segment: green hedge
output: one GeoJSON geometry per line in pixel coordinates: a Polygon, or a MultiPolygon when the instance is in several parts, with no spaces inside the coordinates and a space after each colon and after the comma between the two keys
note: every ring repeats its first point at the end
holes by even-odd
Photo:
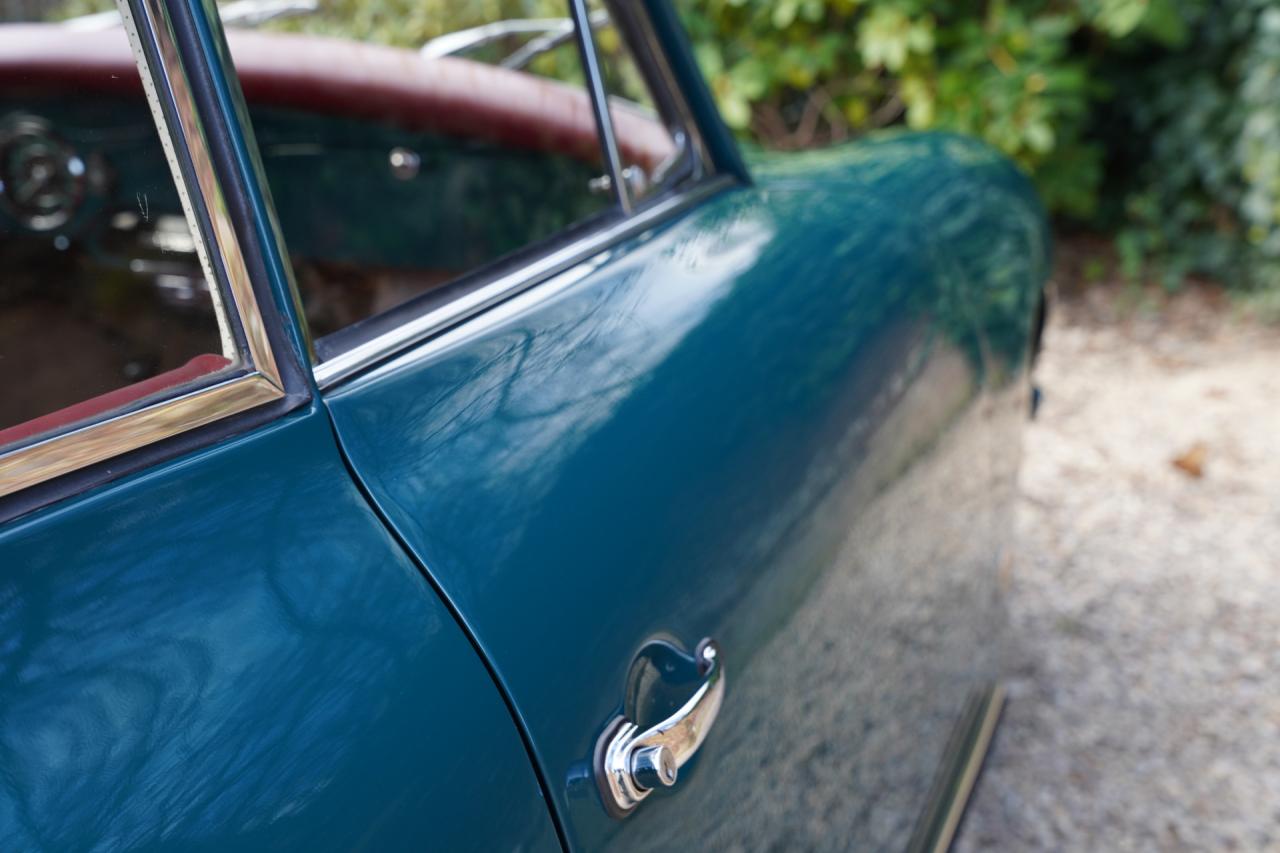
{"type": "Polygon", "coordinates": [[[1268,0],[677,0],[701,62],[728,122],[746,139],[775,150],[827,145],[884,127],[943,128],[978,135],[1008,154],[1034,177],[1048,206],[1064,221],[1087,224],[1114,233],[1128,272],[1158,271],[1171,287],[1189,273],[1212,275],[1238,287],[1280,283],[1280,5],[1268,0]]]}

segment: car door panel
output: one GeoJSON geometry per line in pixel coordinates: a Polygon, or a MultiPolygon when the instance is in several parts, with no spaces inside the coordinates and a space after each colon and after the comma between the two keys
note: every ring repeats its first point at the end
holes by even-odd
{"type": "Polygon", "coordinates": [[[929,803],[931,785],[967,698],[995,678],[996,570],[1005,553],[1018,420],[1025,416],[1024,364],[1030,319],[1047,264],[1044,220],[1026,181],[1004,160],[979,144],[947,136],[903,137],[756,165],[757,186],[725,192],[666,227],[629,241],[333,391],[326,398],[348,460],[394,529],[417,555],[486,654],[527,732],[573,846],[668,849],[901,847],[929,803]],[[591,765],[598,738],[621,711],[632,663],[646,643],[663,639],[687,650],[710,637],[722,648],[729,692],[710,738],[674,790],[654,797],[622,822],[605,815],[591,765]]]}
{"type": "Polygon", "coordinates": [[[0,846],[4,850],[200,849],[560,849],[519,733],[485,669],[455,622],[355,488],[336,450],[327,417],[315,409],[16,521],[0,531],[0,846]]]}

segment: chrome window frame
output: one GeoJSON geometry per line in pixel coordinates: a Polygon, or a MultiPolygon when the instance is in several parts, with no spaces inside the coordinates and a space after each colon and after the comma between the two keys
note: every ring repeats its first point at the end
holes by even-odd
{"type": "MultiPolygon", "coordinates": [[[[671,103],[688,138],[693,165],[688,183],[635,202],[621,177],[621,158],[613,131],[612,116],[591,28],[579,25],[589,17],[584,0],[567,0],[575,26],[575,38],[583,62],[604,158],[618,202],[615,214],[568,244],[552,244],[515,269],[480,278],[463,292],[436,307],[428,307],[389,329],[321,361],[312,361],[313,378],[321,392],[332,388],[420,344],[430,338],[560,274],[619,243],[664,222],[714,194],[740,183],[733,175],[716,172],[698,124],[653,33],[647,10],[640,4],[614,25],[645,45],[644,55],[634,55],[635,63],[652,66],[646,82],[663,90],[652,94],[671,103]]],[[[430,292],[414,297],[406,306],[421,300],[429,305],[430,292]]],[[[288,246],[282,240],[283,256],[287,258],[288,246]]],[[[299,320],[306,327],[305,314],[300,313],[299,320]]]]}
{"type": "Polygon", "coordinates": [[[7,451],[0,448],[0,498],[7,495],[285,397],[284,384],[213,159],[164,0],[116,0],[137,63],[144,91],[189,224],[206,268],[220,280],[233,308],[227,315],[242,338],[240,372],[219,381],[127,410],[7,451]]]}

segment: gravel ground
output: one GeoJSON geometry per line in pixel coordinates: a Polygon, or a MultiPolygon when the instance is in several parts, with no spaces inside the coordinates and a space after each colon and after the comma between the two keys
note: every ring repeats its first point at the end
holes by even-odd
{"type": "Polygon", "coordinates": [[[1158,307],[1121,309],[1105,289],[1062,302],[1057,307],[1036,376],[1046,398],[1026,437],[1019,512],[1020,553],[1007,590],[1013,641],[1009,704],[959,839],[958,850],[1280,850],[1280,446],[1280,330],[1243,321],[1209,291],[1194,291],[1158,307]]]}

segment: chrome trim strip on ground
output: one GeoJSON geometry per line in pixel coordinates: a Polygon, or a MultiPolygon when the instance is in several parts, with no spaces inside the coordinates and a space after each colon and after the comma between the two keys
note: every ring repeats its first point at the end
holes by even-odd
{"type": "Polygon", "coordinates": [[[929,807],[906,849],[912,853],[946,853],[951,847],[991,744],[1006,698],[1005,689],[1000,685],[994,685],[975,696],[967,706],[943,761],[940,777],[930,797],[929,807]]]}
{"type": "Polygon", "coordinates": [[[661,200],[629,217],[537,259],[520,269],[482,285],[436,309],[418,316],[365,343],[356,346],[314,367],[315,380],[321,390],[327,390],[366,368],[392,357],[438,333],[470,318],[501,302],[533,287],[621,241],[629,238],[674,216],[718,192],[737,184],[731,176],[722,176],[702,182],[681,193],[661,200]]]}
{"type": "MultiPolygon", "coordinates": [[[[245,374],[129,411],[0,454],[0,497],[284,397],[283,385],[239,243],[211,157],[163,0],[117,0],[118,10],[133,49],[149,105],[206,275],[215,283],[223,273],[245,343],[245,374]],[[193,187],[185,180],[177,145],[190,163],[195,181],[193,187]],[[213,245],[207,245],[204,228],[199,227],[198,212],[208,217],[213,245]],[[179,127],[171,127],[164,105],[171,107],[179,127]],[[157,57],[159,67],[153,67],[152,56],[157,57]]],[[[225,326],[220,289],[216,284],[210,288],[218,306],[220,329],[227,351],[238,351],[234,331],[225,326]]]]}
{"type": "Polygon", "coordinates": [[[988,752],[1005,702],[1005,689],[997,685],[991,692],[978,726],[973,744],[959,780],[940,832],[935,840],[934,853],[943,853],[950,848],[988,752]]]}

